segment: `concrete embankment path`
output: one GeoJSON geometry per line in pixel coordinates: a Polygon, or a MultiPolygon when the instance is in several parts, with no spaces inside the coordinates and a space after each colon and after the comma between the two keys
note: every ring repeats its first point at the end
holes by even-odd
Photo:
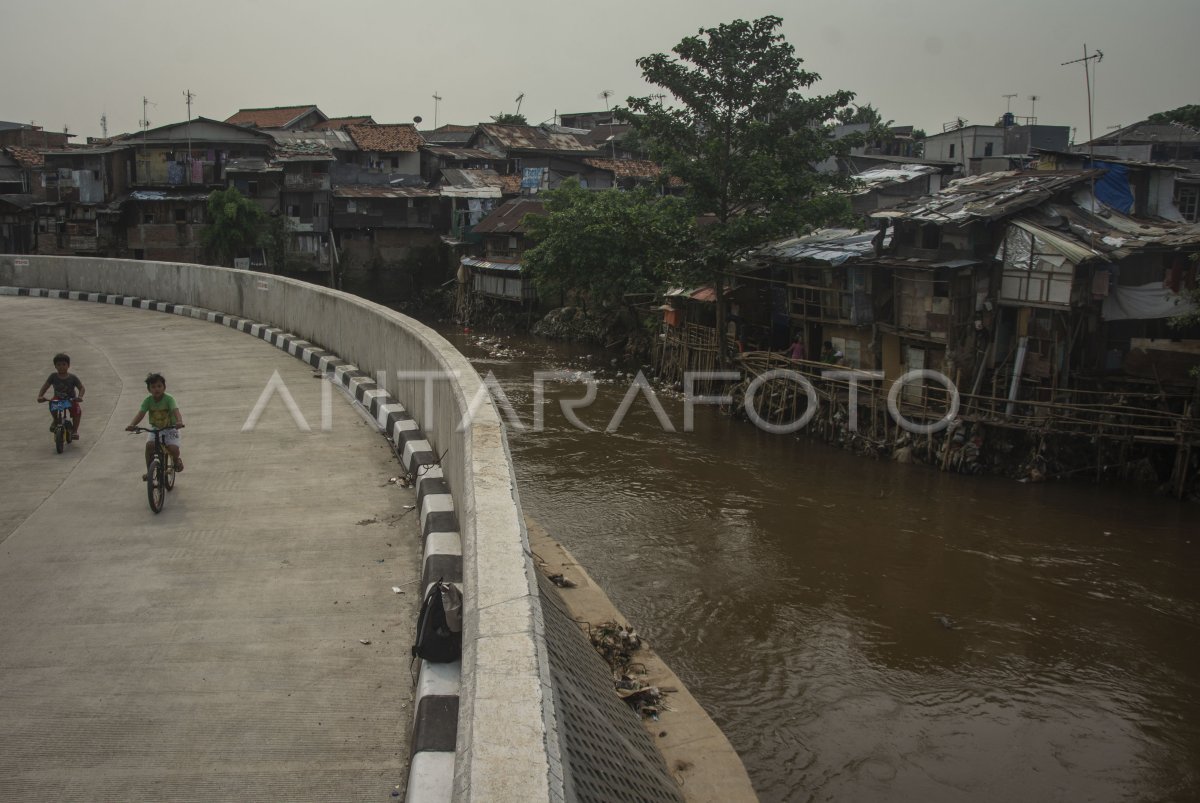
{"type": "Polygon", "coordinates": [[[413,700],[408,655],[419,597],[420,546],[414,494],[387,481],[401,471],[388,443],[339,391],[298,360],[253,337],[205,321],[144,310],[75,301],[0,297],[0,700],[0,801],[383,800],[405,784],[413,700]],[[143,379],[149,371],[162,372],[186,419],[182,448],[186,467],[160,515],[150,512],[141,478],[143,437],[124,432],[146,393],[143,379]],[[33,403],[58,351],[66,351],[87,389],[80,440],[55,454],[45,406],[33,403]],[[277,374],[276,389],[254,427],[245,428],[262,392],[277,374]],[[286,388],[311,431],[302,432],[280,389],[286,388]]]}

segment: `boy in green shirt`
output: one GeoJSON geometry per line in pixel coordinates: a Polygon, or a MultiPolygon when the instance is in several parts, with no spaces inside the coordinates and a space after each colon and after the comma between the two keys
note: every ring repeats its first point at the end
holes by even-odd
{"type": "MultiPolygon", "coordinates": [[[[155,429],[175,428],[161,434],[161,438],[173,459],[176,472],[181,472],[185,469],[180,454],[180,439],[178,430],[184,427],[181,413],[175,400],[171,395],[165,393],[166,383],[162,374],[152,373],[146,377],[146,384],[150,395],[143,400],[138,413],[126,430],[132,432],[148,413],[151,427],[155,429]]],[[[154,433],[147,433],[146,456],[147,468],[153,458],[154,446],[154,433]]],[[[143,474],[143,480],[148,478],[143,474]]]]}

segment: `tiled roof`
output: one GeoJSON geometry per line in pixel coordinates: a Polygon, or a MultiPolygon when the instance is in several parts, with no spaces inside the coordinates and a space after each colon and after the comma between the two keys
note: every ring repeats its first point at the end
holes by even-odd
{"type": "Polygon", "coordinates": [[[372,152],[417,152],[424,143],[414,124],[378,124],[374,125],[350,125],[345,128],[360,150],[372,152]]]}
{"type": "Polygon", "coordinates": [[[3,149],[11,156],[11,158],[24,168],[38,168],[42,167],[44,163],[44,159],[41,153],[35,149],[22,146],[8,146],[3,149]]]}
{"type": "Polygon", "coordinates": [[[661,175],[662,169],[657,163],[647,160],[632,160],[587,158],[583,160],[585,164],[600,169],[609,171],[619,178],[656,178],[661,175]]]}
{"type": "Polygon", "coordinates": [[[278,107],[255,109],[242,109],[224,121],[231,124],[261,128],[280,128],[284,127],[298,118],[312,111],[319,111],[314,104],[304,106],[278,107]]]}
{"type": "Polygon", "coordinates": [[[350,125],[373,124],[376,122],[368,115],[366,116],[350,116],[346,117],[330,118],[313,126],[313,130],[340,130],[350,125]]]}

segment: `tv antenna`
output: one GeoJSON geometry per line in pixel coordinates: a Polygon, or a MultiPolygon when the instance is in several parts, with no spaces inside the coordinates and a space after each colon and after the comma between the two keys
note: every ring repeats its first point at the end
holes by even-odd
{"type": "Polygon", "coordinates": [[[1012,99],[1018,96],[1017,93],[1013,93],[1009,94],[1001,94],[1006,100],[1006,113],[1011,113],[1011,103],[1012,99]]]}
{"type": "Polygon", "coordinates": [[[520,106],[525,96],[525,92],[521,92],[515,100],[516,106],[516,111],[515,113],[519,115],[520,111],[520,106]]]}
{"type": "Polygon", "coordinates": [[[609,109],[608,99],[616,93],[612,90],[608,89],[603,89],[598,95],[605,103],[606,113],[609,109]]]}
{"type": "Polygon", "coordinates": [[[438,126],[437,124],[438,118],[438,106],[443,97],[437,94],[436,89],[432,96],[435,102],[435,107],[434,126],[435,130],[438,126]]]}
{"type": "Polygon", "coordinates": [[[187,125],[186,129],[188,144],[188,151],[187,161],[190,165],[192,161],[192,149],[190,135],[190,127],[192,100],[197,96],[189,90],[185,90],[183,94],[185,95],[187,108],[187,125]]]}
{"type": "Polygon", "coordinates": [[[1028,97],[1031,102],[1031,106],[1030,125],[1036,125],[1036,103],[1041,97],[1035,94],[1028,97]]]}
{"type": "Polygon", "coordinates": [[[102,112],[102,117],[101,115],[100,121],[102,132],[102,137],[107,139],[107,117],[105,112],[102,112]]]}
{"type": "Polygon", "coordinates": [[[1084,53],[1082,58],[1064,62],[1059,66],[1066,66],[1071,64],[1080,63],[1084,64],[1088,107],[1089,143],[1093,138],[1093,102],[1092,75],[1094,68],[1103,58],[1103,52],[1097,48],[1093,54],[1088,53],[1086,42],[1083,47],[1084,53]]]}

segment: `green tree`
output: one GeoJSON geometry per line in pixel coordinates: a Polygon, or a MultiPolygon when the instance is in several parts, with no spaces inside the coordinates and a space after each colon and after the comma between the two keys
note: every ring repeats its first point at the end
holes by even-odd
{"type": "Polygon", "coordinates": [[[691,239],[693,218],[681,199],[657,196],[651,188],[639,188],[633,191],[584,189],[574,179],[545,194],[546,216],[526,216],[525,225],[536,245],[523,254],[523,267],[530,272],[540,296],[546,298],[573,291],[579,301],[594,308],[618,309],[625,294],[659,292],[664,284],[689,278],[679,274],[686,264],[680,259],[691,239]]]}
{"type": "Polygon", "coordinates": [[[1200,128],[1200,105],[1192,104],[1179,107],[1172,110],[1152,114],[1147,118],[1147,122],[1158,124],[1168,124],[1172,122],[1176,122],[1191,126],[1195,128],[1200,128]]]}
{"type": "Polygon", "coordinates": [[[499,113],[501,114],[490,116],[494,123],[505,125],[528,125],[526,117],[519,113],[499,113]]]}
{"type": "MultiPolygon", "coordinates": [[[[684,199],[692,214],[706,223],[696,228],[698,242],[694,251],[722,299],[726,277],[734,259],[755,245],[849,214],[848,200],[833,191],[848,187],[845,179],[817,173],[811,166],[850,146],[849,142],[832,142],[830,124],[855,96],[852,92],[838,91],[826,96],[806,96],[801,93],[819,80],[819,75],[801,69],[793,48],[778,32],[782,19],[768,16],[751,22],[741,20],[700,31],[672,48],[675,55],[655,54],[636,60],[648,83],[663,88],[676,102],[665,106],[658,95],[628,98],[628,108],[617,111],[650,144],[651,154],[670,175],[681,177],[686,187],[684,199]]],[[[724,331],[724,304],[717,304],[718,331],[724,331]]]]}
{"type": "Polygon", "coordinates": [[[210,194],[207,204],[209,224],[203,231],[202,241],[211,258],[223,265],[232,266],[234,259],[259,243],[265,227],[265,214],[259,206],[244,196],[234,186],[210,194]]]}

